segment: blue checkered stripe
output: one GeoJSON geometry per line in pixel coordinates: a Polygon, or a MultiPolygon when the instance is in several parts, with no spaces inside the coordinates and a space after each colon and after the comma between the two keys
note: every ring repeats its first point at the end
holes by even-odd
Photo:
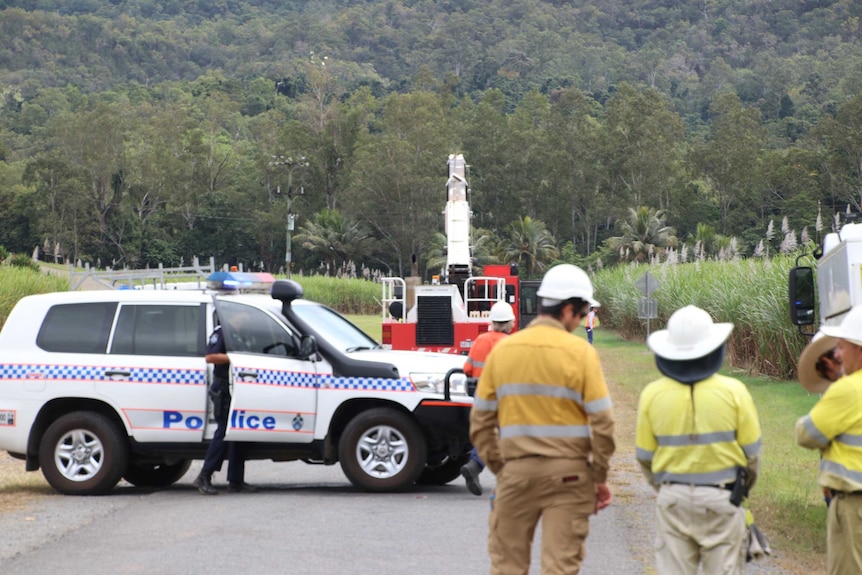
{"type": "Polygon", "coordinates": [[[131,375],[123,380],[139,383],[173,384],[186,385],[206,385],[205,369],[177,369],[101,366],[67,365],[11,364],[2,364],[0,368],[0,379],[11,380],[22,380],[41,379],[51,381],[73,380],[78,381],[115,381],[115,376],[107,376],[106,371],[128,371],[131,375]]]}
{"type": "Polygon", "coordinates": [[[254,371],[258,374],[255,383],[267,385],[299,388],[310,389],[317,389],[317,379],[314,373],[259,369],[247,367],[246,368],[236,367],[234,371],[236,381],[244,381],[235,374],[240,371],[254,371]]]}
{"type": "MultiPolygon", "coordinates": [[[[408,378],[395,379],[350,377],[337,377],[331,374],[325,374],[318,377],[315,373],[256,369],[257,377],[255,383],[269,385],[308,389],[328,389],[358,391],[383,391],[387,392],[398,391],[415,391],[414,386],[408,378]]],[[[234,372],[250,369],[237,367],[234,372]]]]}
{"type": "Polygon", "coordinates": [[[396,379],[378,378],[346,377],[338,377],[328,374],[321,377],[321,387],[328,389],[358,391],[411,392],[416,390],[409,379],[405,378],[396,379]]]}

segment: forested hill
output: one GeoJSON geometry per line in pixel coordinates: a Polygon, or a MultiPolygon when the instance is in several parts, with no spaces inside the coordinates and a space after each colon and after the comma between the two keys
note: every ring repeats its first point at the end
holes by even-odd
{"type": "Polygon", "coordinates": [[[794,114],[804,123],[859,90],[862,59],[859,30],[862,3],[851,0],[641,0],[460,0],[308,1],[178,0],[0,0],[0,91],[28,96],[41,87],[75,85],[86,91],[97,91],[128,83],[151,85],[168,80],[192,80],[214,68],[235,79],[290,78],[285,90],[302,89],[299,63],[313,51],[356,65],[348,91],[357,85],[371,85],[377,95],[390,90],[406,91],[423,65],[438,78],[456,77],[460,93],[475,93],[498,87],[514,101],[533,88],[547,92],[557,87],[573,85],[598,96],[622,82],[653,86],[674,99],[678,113],[701,115],[716,92],[732,88],[746,105],[757,103],[766,119],[790,114],[792,105],[805,111],[794,114]]]}
{"type": "Polygon", "coordinates": [[[239,0],[0,0],[0,246],[30,255],[35,247],[62,259],[106,265],[175,265],[209,255],[274,271],[289,261],[297,270],[345,268],[351,262],[403,276],[414,267],[427,278],[446,264],[443,210],[447,155],[462,152],[469,163],[474,252],[479,263],[520,261],[529,276],[555,260],[587,265],[698,254],[702,257],[752,256],[790,250],[821,236],[862,198],[862,2],[851,0],[556,0],[247,1],[239,0]]]}

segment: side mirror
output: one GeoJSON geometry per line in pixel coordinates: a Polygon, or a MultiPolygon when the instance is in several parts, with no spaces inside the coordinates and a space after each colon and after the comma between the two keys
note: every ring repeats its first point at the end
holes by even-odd
{"type": "Polygon", "coordinates": [[[307,359],[317,353],[318,349],[315,337],[311,335],[306,335],[301,338],[300,343],[298,357],[303,360],[307,359]]]}
{"type": "Polygon", "coordinates": [[[795,267],[790,270],[789,279],[789,295],[790,319],[793,324],[798,326],[815,324],[815,294],[814,271],[811,267],[795,267]]]}

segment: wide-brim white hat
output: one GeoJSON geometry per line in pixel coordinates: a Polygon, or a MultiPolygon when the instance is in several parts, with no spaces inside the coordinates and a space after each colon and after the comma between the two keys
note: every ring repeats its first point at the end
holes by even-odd
{"type": "Polygon", "coordinates": [[[816,366],[821,356],[836,346],[838,340],[833,337],[825,335],[821,329],[803,350],[800,356],[798,367],[798,376],[800,384],[808,391],[814,393],[823,393],[829,386],[832,382],[823,376],[817,371],[816,366]]]}
{"type": "Polygon", "coordinates": [[[858,346],[862,346],[862,305],[856,305],[844,317],[839,325],[831,326],[824,326],[819,330],[824,334],[839,339],[843,339],[858,346]]]}
{"type": "Polygon", "coordinates": [[[733,329],[733,323],[715,323],[707,312],[690,304],[674,312],[669,319],[667,329],[658,331],[650,335],[647,342],[650,349],[657,355],[666,359],[680,361],[692,360],[704,357],[717,349],[726,341],[733,329]]]}

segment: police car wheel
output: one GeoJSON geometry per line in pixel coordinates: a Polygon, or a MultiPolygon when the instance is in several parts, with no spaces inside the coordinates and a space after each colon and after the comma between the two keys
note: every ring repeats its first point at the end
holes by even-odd
{"type": "Polygon", "coordinates": [[[389,408],[375,408],[359,414],[346,427],[339,444],[339,457],[344,473],[353,484],[365,490],[378,492],[403,490],[412,486],[420,475],[425,465],[427,454],[426,442],[418,426],[409,416],[389,408]]]}
{"type": "Polygon", "coordinates": [[[461,467],[470,461],[470,453],[455,458],[448,457],[441,463],[437,465],[426,465],[417,481],[418,484],[429,485],[445,485],[458,478],[461,477],[461,467]]]}
{"type": "Polygon", "coordinates": [[[185,474],[191,466],[191,460],[182,460],[175,463],[146,463],[134,462],[130,463],[123,477],[129,483],[138,487],[167,487],[179,481],[185,474]]]}
{"type": "Polygon", "coordinates": [[[129,450],[125,436],[111,420],[99,413],[81,411],[63,415],[49,426],[40,442],[39,461],[44,476],[50,485],[60,493],[71,495],[98,495],[110,491],[118,482],[128,466],[129,450]]]}

